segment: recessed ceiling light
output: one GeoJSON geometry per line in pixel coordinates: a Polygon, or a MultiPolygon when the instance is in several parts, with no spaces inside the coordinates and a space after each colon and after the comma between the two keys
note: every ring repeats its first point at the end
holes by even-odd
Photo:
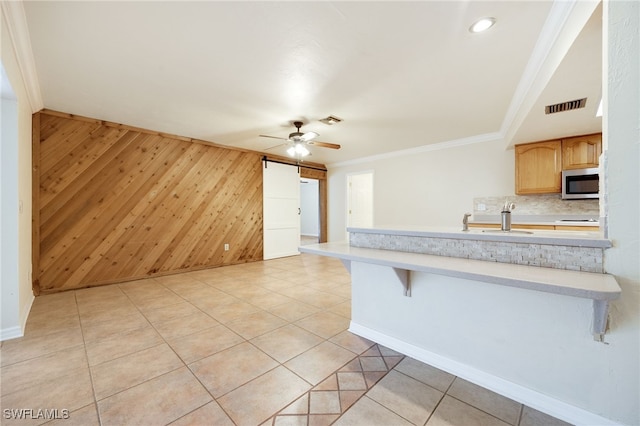
{"type": "Polygon", "coordinates": [[[473,33],[477,33],[485,31],[490,28],[495,24],[496,20],[495,18],[491,17],[486,17],[488,18],[483,18],[475,22],[469,29],[469,31],[473,33]]]}

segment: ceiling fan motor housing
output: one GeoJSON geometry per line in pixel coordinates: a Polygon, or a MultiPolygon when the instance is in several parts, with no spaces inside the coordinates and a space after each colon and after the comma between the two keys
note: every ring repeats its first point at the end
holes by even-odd
{"type": "Polygon", "coordinates": [[[299,141],[303,135],[303,134],[304,133],[300,132],[300,129],[303,124],[303,122],[299,121],[294,121],[293,124],[296,128],[296,132],[293,132],[289,134],[289,139],[295,141],[299,141]]]}

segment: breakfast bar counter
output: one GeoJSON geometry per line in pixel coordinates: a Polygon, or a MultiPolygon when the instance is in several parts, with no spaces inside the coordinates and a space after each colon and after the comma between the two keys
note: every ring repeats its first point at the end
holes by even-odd
{"type": "Polygon", "coordinates": [[[390,228],[349,228],[350,243],[328,243],[300,246],[300,252],[339,258],[351,272],[351,262],[380,265],[391,268],[397,282],[401,283],[403,296],[411,296],[412,272],[425,273],[591,300],[593,304],[592,332],[595,339],[601,341],[606,331],[609,301],[619,298],[621,290],[613,275],[602,273],[603,250],[611,246],[611,242],[605,239],[597,232],[534,231],[529,233],[511,232],[483,232],[478,229],[467,231],[439,228],[413,230],[394,227],[390,228]]]}

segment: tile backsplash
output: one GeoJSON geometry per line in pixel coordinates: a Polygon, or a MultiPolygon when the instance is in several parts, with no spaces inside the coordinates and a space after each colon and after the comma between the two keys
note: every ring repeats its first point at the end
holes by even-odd
{"type": "Polygon", "coordinates": [[[515,204],[514,214],[521,215],[592,215],[596,218],[600,216],[599,199],[577,200],[563,200],[559,194],[542,194],[540,195],[523,195],[479,197],[473,199],[473,210],[474,216],[481,215],[499,215],[501,211],[506,199],[515,204]],[[484,205],[486,210],[480,210],[478,205],[484,205]]]}

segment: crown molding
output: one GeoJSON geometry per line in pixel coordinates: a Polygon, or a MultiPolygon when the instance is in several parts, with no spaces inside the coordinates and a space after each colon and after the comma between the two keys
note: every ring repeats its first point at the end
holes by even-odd
{"type": "Polygon", "coordinates": [[[599,0],[555,0],[545,22],[505,115],[500,131],[508,145],[511,146],[513,138],[567,53],[600,2],[599,0]]]}
{"type": "Polygon", "coordinates": [[[502,135],[498,132],[494,132],[453,140],[437,143],[401,150],[350,160],[329,164],[327,164],[327,168],[341,167],[389,159],[397,157],[414,155],[422,153],[442,150],[462,146],[494,141],[502,139],[502,135]]]}
{"type": "Polygon", "coordinates": [[[34,113],[44,108],[41,92],[37,75],[35,61],[32,50],[26,17],[22,1],[1,1],[0,5],[4,19],[9,33],[11,44],[13,48],[24,84],[31,109],[34,113]]]}

